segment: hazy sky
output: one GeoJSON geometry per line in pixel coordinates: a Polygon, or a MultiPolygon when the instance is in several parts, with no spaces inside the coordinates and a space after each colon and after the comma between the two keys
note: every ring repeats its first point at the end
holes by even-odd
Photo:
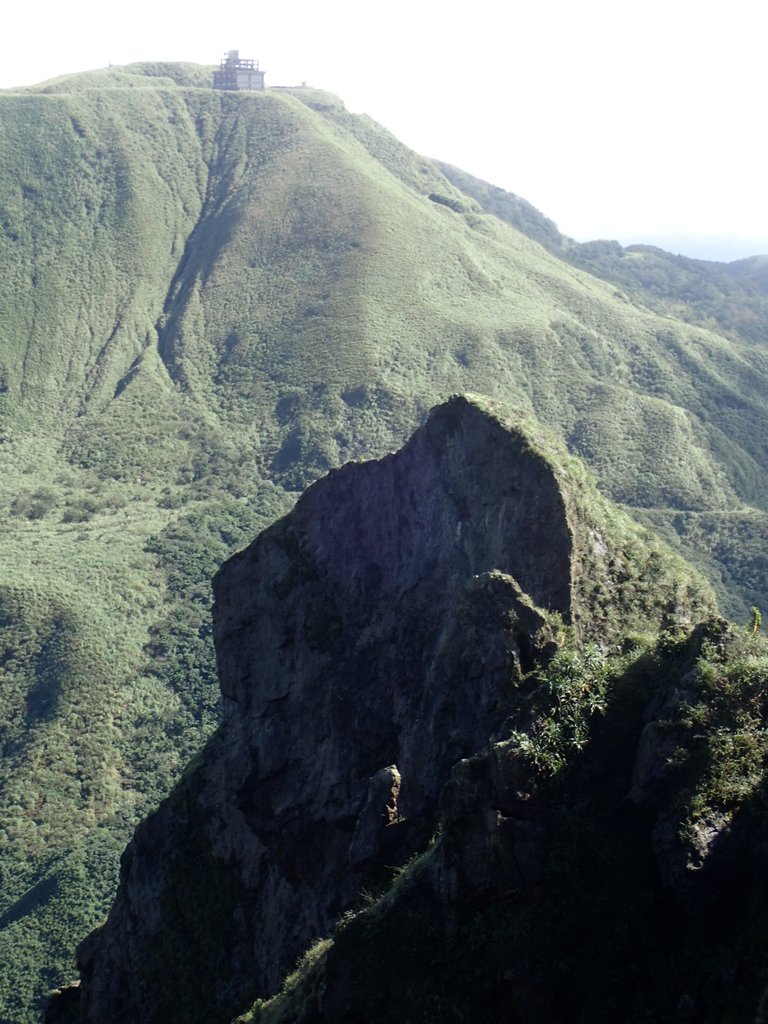
{"type": "Polygon", "coordinates": [[[143,60],[183,60],[214,64],[230,47],[259,60],[270,85],[307,83],[339,94],[350,110],[368,113],[421,153],[445,160],[528,199],[575,239],[615,238],[625,244],[642,241],[703,258],[728,260],[768,251],[767,165],[765,71],[768,15],[757,1],[648,0],[640,5],[603,0],[538,0],[521,5],[477,0],[451,8],[446,2],[393,0],[376,6],[338,0],[259,3],[232,0],[222,3],[134,0],[130,8],[88,0],[37,0],[6,11],[0,49],[0,88],[33,83],[59,74],[143,60]]]}

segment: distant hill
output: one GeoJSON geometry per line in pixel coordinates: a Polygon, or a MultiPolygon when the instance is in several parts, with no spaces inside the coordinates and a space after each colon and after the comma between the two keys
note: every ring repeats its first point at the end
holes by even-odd
{"type": "Polygon", "coordinates": [[[758,255],[730,263],[719,263],[677,255],[649,245],[621,246],[618,242],[603,240],[579,243],[561,234],[555,224],[525,200],[446,164],[437,164],[454,184],[476,200],[486,212],[493,214],[571,263],[621,287],[636,301],[647,305],[659,313],[712,329],[732,339],[763,344],[768,343],[768,255],[758,255]]]}
{"type": "Polygon", "coordinates": [[[734,276],[753,281],[762,289],[768,289],[768,255],[756,255],[730,263],[725,265],[726,271],[734,276]]]}
{"type": "MultiPolygon", "coordinates": [[[[708,573],[727,612],[741,618],[768,597],[767,351],[747,334],[679,320],[648,291],[598,279],[558,248],[555,228],[522,200],[514,200],[516,227],[504,222],[507,200],[488,186],[460,185],[366,117],[352,116],[337,97],[307,89],[252,95],[216,93],[206,87],[210,70],[187,65],[142,64],[72,76],[0,96],[0,507],[2,514],[0,717],[2,721],[0,1003],[11,1021],[32,1021],[41,990],[71,975],[73,942],[102,918],[115,884],[117,856],[137,820],[167,792],[219,718],[210,632],[210,577],[224,559],[291,506],[297,492],[333,466],[396,449],[435,403],[458,391],[483,392],[538,418],[587,461],[604,492],[653,525],[708,573]]],[[[754,269],[727,273],[737,296],[759,288],[763,277],[754,269]]],[[[581,261],[642,267],[650,258],[628,255],[581,261]]]]}
{"type": "Polygon", "coordinates": [[[701,324],[734,339],[765,345],[768,340],[768,275],[760,256],[729,264],[709,262],[672,254],[651,246],[636,245],[623,248],[614,242],[583,243],[569,250],[569,257],[573,263],[625,287],[639,298],[644,298],[652,307],[688,322],[701,324]]]}

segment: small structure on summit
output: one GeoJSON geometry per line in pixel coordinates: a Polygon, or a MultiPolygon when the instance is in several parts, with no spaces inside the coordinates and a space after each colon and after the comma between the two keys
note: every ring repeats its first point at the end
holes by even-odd
{"type": "Polygon", "coordinates": [[[264,72],[259,69],[258,61],[241,59],[238,50],[230,50],[221,61],[219,69],[213,72],[213,89],[235,91],[264,91],[264,72]]]}

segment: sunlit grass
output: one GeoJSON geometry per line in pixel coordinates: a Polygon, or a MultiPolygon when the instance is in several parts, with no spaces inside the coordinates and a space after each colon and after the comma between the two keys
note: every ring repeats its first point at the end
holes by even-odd
{"type": "MultiPolygon", "coordinates": [[[[434,404],[456,391],[480,391],[537,417],[588,461],[606,493],[667,523],[734,597],[760,604],[768,585],[747,504],[768,508],[768,482],[762,462],[768,433],[764,402],[768,365],[762,353],[634,307],[607,285],[566,265],[459,193],[432,163],[408,150],[369,119],[349,114],[336,98],[311,90],[253,96],[218,95],[205,88],[210,70],[187,65],[142,65],[75,76],[0,96],[0,560],[5,598],[2,710],[5,769],[0,795],[5,912],[19,914],[0,938],[0,957],[21,993],[44,961],[60,965],[47,980],[67,980],[74,945],[104,909],[114,880],[115,856],[101,860],[100,836],[112,851],[144,810],[164,795],[215,722],[217,696],[210,639],[208,579],[220,561],[288,507],[294,494],[334,465],[398,448],[434,404]],[[72,865],[102,864],[98,894],[72,903],[71,930],[50,928],[50,886],[72,865]],[[737,543],[722,516],[741,515],[737,543]],[[61,687],[44,702],[52,664],[61,687]]],[[[31,1020],[28,995],[12,1004],[18,1020],[31,1020]]]]}

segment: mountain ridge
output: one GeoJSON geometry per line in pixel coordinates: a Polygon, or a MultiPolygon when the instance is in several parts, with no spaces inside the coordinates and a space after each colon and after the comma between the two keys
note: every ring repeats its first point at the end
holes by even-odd
{"type": "Polygon", "coordinates": [[[209,579],[226,557],[287,510],[298,492],[335,465],[397,449],[421,422],[430,406],[457,391],[483,392],[540,419],[588,460],[605,490],[706,566],[727,612],[743,621],[768,591],[765,549],[768,476],[764,458],[766,358],[757,343],[736,341],[633,305],[627,293],[576,268],[488,214],[434,165],[328,94],[307,89],[261,96],[220,96],[205,87],[207,70],[173,65],[143,65],[76,76],[0,95],[0,504],[3,509],[3,750],[9,770],[0,783],[4,891],[0,999],[11,1019],[28,1021],[42,985],[60,983],[71,972],[71,942],[57,922],[70,914],[81,936],[103,916],[119,850],[137,821],[163,797],[216,725],[219,711],[211,642],[209,579]],[[91,876],[105,879],[96,897],[85,882],[91,876]]]}
{"type": "Polygon", "coordinates": [[[476,200],[484,210],[509,223],[556,255],[602,279],[624,287],[632,297],[655,311],[710,328],[731,338],[761,343],[768,334],[768,278],[765,269],[767,256],[757,255],[729,262],[712,261],[673,253],[651,244],[620,245],[616,240],[596,240],[580,243],[560,233],[556,225],[524,199],[472,176],[456,167],[437,161],[437,165],[451,182],[476,200]]]}

